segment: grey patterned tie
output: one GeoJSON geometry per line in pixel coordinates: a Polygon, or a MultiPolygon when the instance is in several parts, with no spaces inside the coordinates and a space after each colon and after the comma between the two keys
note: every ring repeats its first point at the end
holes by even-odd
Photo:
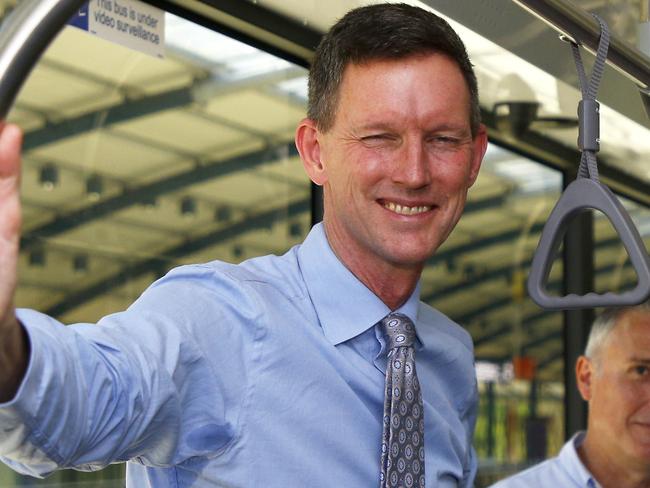
{"type": "Polygon", "coordinates": [[[425,466],[423,406],[419,382],[416,373],[414,355],[415,328],[411,320],[403,314],[391,313],[380,322],[386,339],[388,352],[387,357],[381,459],[380,488],[397,487],[425,487],[425,466]]]}

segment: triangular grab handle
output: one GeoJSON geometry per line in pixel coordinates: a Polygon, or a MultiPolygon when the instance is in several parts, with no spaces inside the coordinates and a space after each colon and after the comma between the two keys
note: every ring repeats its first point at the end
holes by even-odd
{"type": "Polygon", "coordinates": [[[546,309],[561,310],[612,306],[625,306],[638,304],[646,300],[650,295],[650,259],[640,236],[627,212],[609,188],[597,181],[587,178],[578,178],[567,187],[552,211],[543,229],[541,237],[533,259],[527,285],[530,297],[540,306],[546,309]],[[608,293],[603,294],[589,293],[582,295],[571,294],[560,297],[547,295],[546,285],[553,261],[570,220],[582,211],[590,209],[599,210],[609,218],[620,237],[638,277],[638,283],[635,289],[620,294],[608,293]]]}

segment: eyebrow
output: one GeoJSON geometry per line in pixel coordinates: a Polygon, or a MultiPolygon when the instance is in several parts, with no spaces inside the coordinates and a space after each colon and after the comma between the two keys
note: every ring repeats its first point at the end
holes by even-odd
{"type": "Polygon", "coordinates": [[[641,363],[650,365],[650,357],[642,357],[632,356],[629,360],[630,362],[641,363]]]}
{"type": "Polygon", "coordinates": [[[364,131],[370,131],[375,130],[386,131],[391,130],[394,128],[388,123],[383,122],[380,122],[376,123],[371,123],[359,126],[358,129],[364,131]]]}
{"type": "MultiPolygon", "coordinates": [[[[376,130],[383,131],[390,131],[395,130],[395,124],[391,122],[376,122],[374,123],[363,124],[358,126],[357,130],[368,131],[376,130]]],[[[466,126],[457,125],[446,123],[442,123],[426,131],[432,133],[449,131],[456,132],[469,132],[470,130],[469,126],[465,127],[466,126]]]]}

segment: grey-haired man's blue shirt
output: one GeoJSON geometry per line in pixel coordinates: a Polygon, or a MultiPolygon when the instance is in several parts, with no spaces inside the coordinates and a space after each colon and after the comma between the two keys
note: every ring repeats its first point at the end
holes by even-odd
{"type": "MultiPolygon", "coordinates": [[[[32,352],[27,374],[15,399],[0,406],[0,451],[3,461],[24,474],[43,475],[63,466],[91,470],[118,461],[128,461],[127,486],[136,488],[155,487],[376,487],[379,475],[385,360],[384,342],[376,325],[390,310],[339,261],[329,247],[322,225],[313,228],[305,242],[282,256],[266,256],[235,265],[218,262],[177,268],[151,286],[127,311],[105,317],[98,325],[82,324],[66,327],[36,311],[20,310],[18,314],[30,337],[32,352]]],[[[466,332],[443,315],[419,301],[419,287],[399,310],[415,321],[419,344],[415,354],[424,400],[427,487],[471,486],[476,469],[476,459],[471,444],[478,404],[471,340],[466,332]]]]}
{"type": "Polygon", "coordinates": [[[578,455],[577,449],[584,440],[584,432],[579,432],[563,446],[558,456],[545,461],[495,484],[490,488],[546,488],[550,487],[559,488],[602,488],[582,463],[578,455]]]}

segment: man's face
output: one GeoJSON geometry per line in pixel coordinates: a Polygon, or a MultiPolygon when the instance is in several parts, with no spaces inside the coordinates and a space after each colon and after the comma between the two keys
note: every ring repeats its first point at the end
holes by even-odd
{"type": "Polygon", "coordinates": [[[330,242],[340,256],[361,266],[385,263],[403,268],[419,269],[447,237],[459,219],[465,203],[467,191],[476,179],[487,142],[484,127],[475,138],[471,133],[469,114],[470,99],[466,83],[456,63],[444,55],[432,54],[397,60],[376,61],[347,67],[341,84],[336,116],[332,129],[318,135],[321,162],[324,170],[325,224],[330,242]]]}
{"type": "Polygon", "coordinates": [[[605,452],[613,463],[622,466],[643,468],[650,464],[650,312],[633,311],[624,315],[617,326],[610,334],[608,341],[591,362],[591,371],[586,385],[583,383],[578,369],[578,380],[583,397],[589,401],[588,437],[605,452]]]}

